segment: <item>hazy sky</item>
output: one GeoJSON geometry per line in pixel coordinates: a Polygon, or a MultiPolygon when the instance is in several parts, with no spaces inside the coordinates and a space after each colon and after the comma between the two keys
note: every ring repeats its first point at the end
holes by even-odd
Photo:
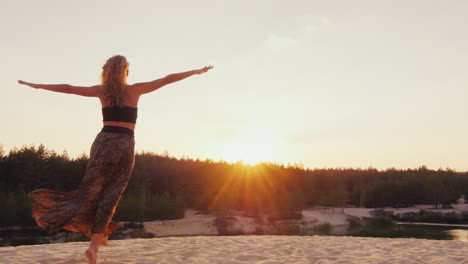
{"type": "Polygon", "coordinates": [[[103,125],[98,99],[38,90],[16,84],[18,79],[40,83],[67,83],[77,85],[93,85],[98,83],[102,65],[111,55],[120,54],[126,56],[130,63],[129,83],[153,80],[171,73],[186,71],[212,64],[216,67],[211,71],[162,88],[141,98],[135,135],[137,151],[168,152],[171,156],[234,161],[242,159],[249,163],[264,160],[285,163],[302,163],[307,167],[414,168],[424,164],[433,169],[449,167],[456,170],[468,170],[468,1],[391,0],[347,1],[200,0],[196,1],[51,1],[0,0],[0,54],[2,59],[0,85],[2,93],[0,142],[6,152],[15,146],[44,144],[60,153],[65,149],[73,156],[89,152],[92,141],[103,125]]]}

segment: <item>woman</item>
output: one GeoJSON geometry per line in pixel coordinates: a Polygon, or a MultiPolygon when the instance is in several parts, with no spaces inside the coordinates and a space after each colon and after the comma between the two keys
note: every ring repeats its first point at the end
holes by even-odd
{"type": "Polygon", "coordinates": [[[28,83],[21,80],[17,82],[38,89],[43,89],[56,92],[73,94],[90,97],[98,97],[101,101],[104,127],[93,142],[85,174],[77,190],[66,192],[62,192],[46,189],[35,190],[27,195],[32,198],[32,214],[37,224],[50,233],[62,228],[76,232],[80,232],[91,239],[90,247],[84,252],[90,263],[97,263],[97,259],[99,247],[103,245],[108,246],[107,237],[119,226],[111,221],[119,201],[126,188],[134,166],[134,132],[137,115],[137,107],[140,96],[158,89],[170,83],[176,82],[196,74],[203,74],[214,67],[209,66],[196,70],[168,75],[163,78],[148,82],[132,84],[127,84],[126,80],[129,70],[129,64],[124,56],[119,55],[109,58],[103,67],[100,85],[85,87],[74,86],[66,84],[59,84],[53,85],[28,83]]]}

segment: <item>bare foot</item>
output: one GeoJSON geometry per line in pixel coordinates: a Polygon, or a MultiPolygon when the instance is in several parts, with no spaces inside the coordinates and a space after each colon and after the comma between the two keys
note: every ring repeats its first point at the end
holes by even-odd
{"type": "Polygon", "coordinates": [[[90,247],[85,252],[86,257],[88,258],[89,264],[97,264],[97,260],[98,254],[97,250],[94,249],[90,247]]]}

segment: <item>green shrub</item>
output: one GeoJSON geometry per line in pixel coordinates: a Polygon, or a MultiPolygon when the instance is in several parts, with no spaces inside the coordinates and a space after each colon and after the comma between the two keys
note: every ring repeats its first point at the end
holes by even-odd
{"type": "Polygon", "coordinates": [[[121,198],[120,202],[114,216],[114,220],[121,221],[144,221],[144,209],[145,205],[144,200],[142,196],[129,195],[121,198]]]}
{"type": "Polygon", "coordinates": [[[365,228],[368,229],[372,229],[389,230],[393,229],[397,226],[395,221],[392,218],[384,216],[378,216],[374,217],[366,218],[365,222],[365,228]]]}
{"type": "Polygon", "coordinates": [[[128,233],[128,235],[132,238],[153,238],[155,237],[154,234],[147,232],[146,233],[144,229],[137,229],[139,230],[134,230],[128,233]]]}
{"type": "Polygon", "coordinates": [[[158,195],[154,194],[138,195],[133,195],[135,194],[122,197],[114,217],[115,220],[120,221],[135,221],[140,222],[147,221],[164,220],[179,219],[184,217],[185,209],[185,205],[183,199],[180,197],[172,197],[168,194],[158,195]]]}
{"type": "Polygon", "coordinates": [[[0,218],[0,226],[30,226],[35,225],[35,221],[31,214],[31,199],[23,193],[19,194],[13,194],[7,195],[2,193],[0,196],[0,211],[2,215],[0,218]]]}
{"type": "Polygon", "coordinates": [[[463,211],[461,214],[461,221],[464,223],[468,223],[468,211],[463,211]]]}
{"type": "Polygon", "coordinates": [[[148,195],[145,204],[144,221],[163,220],[179,219],[184,217],[185,209],[185,205],[182,197],[172,197],[168,194],[161,195],[148,195]]]}
{"type": "Polygon", "coordinates": [[[217,230],[220,235],[231,235],[231,228],[236,219],[235,217],[231,216],[217,216],[214,220],[214,225],[217,229],[217,230]]]}
{"type": "Polygon", "coordinates": [[[272,223],[274,227],[273,231],[272,229],[272,234],[275,235],[301,235],[300,225],[296,221],[286,220],[280,220],[272,223]]]}
{"type": "Polygon", "coordinates": [[[362,227],[361,218],[356,216],[348,216],[347,219],[347,221],[349,225],[349,229],[354,229],[362,227]]]}
{"type": "Polygon", "coordinates": [[[418,213],[414,212],[409,212],[401,214],[396,218],[400,221],[407,222],[420,222],[437,223],[460,224],[468,224],[468,216],[462,212],[461,214],[454,212],[449,212],[445,213],[441,212],[434,212],[426,210],[420,210],[418,213]]]}
{"type": "Polygon", "coordinates": [[[294,222],[291,222],[286,225],[285,234],[288,235],[301,235],[300,225],[294,222]]]}
{"type": "Polygon", "coordinates": [[[326,222],[318,225],[317,225],[314,227],[313,228],[314,233],[318,234],[319,235],[330,235],[333,229],[332,225],[330,223],[326,222]]]}

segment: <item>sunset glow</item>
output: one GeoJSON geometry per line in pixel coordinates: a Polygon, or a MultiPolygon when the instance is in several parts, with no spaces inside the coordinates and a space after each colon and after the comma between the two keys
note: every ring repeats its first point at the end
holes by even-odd
{"type": "Polygon", "coordinates": [[[234,163],[240,161],[247,164],[254,165],[260,162],[278,160],[278,156],[280,151],[279,146],[280,139],[276,138],[274,135],[274,131],[270,131],[267,129],[260,129],[247,129],[244,133],[220,146],[221,159],[231,163],[234,163]]]}
{"type": "Polygon", "coordinates": [[[135,132],[137,151],[166,152],[179,158],[186,156],[252,164],[264,161],[302,164],[306,167],[337,167],[416,168],[422,165],[435,169],[448,167],[459,170],[468,170],[468,125],[466,121],[468,90],[468,35],[463,32],[468,20],[468,1],[341,1],[338,5],[333,1],[249,1],[245,0],[229,1],[202,0],[194,2],[164,1],[60,1],[44,0],[40,1],[6,1],[0,10],[0,21],[3,26],[0,70],[5,77],[0,79],[4,100],[0,106],[4,125],[0,134],[0,149],[7,153],[16,147],[42,144],[60,153],[65,150],[73,157],[89,153],[92,141],[102,126],[101,110],[98,99],[50,92],[18,85],[17,80],[46,84],[97,85],[104,61],[115,54],[125,55],[130,64],[128,83],[148,82],[175,73],[193,70],[208,65],[215,66],[209,73],[170,84],[141,98],[135,132]]]}

